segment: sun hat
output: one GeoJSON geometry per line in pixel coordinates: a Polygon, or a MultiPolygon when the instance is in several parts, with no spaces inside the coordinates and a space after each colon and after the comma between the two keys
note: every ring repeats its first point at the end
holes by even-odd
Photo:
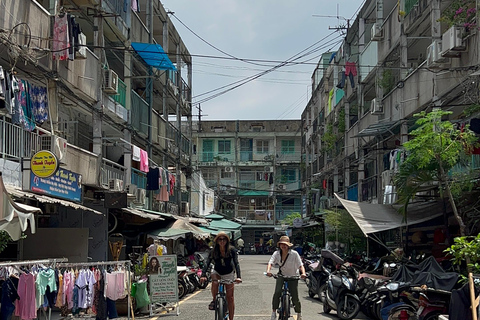
{"type": "Polygon", "coordinates": [[[215,236],[214,241],[216,243],[218,239],[218,238],[223,237],[227,238],[227,241],[230,242],[230,238],[227,233],[226,233],[222,231],[220,232],[215,236]]]}
{"type": "Polygon", "coordinates": [[[294,244],[290,243],[290,240],[288,236],[281,236],[278,242],[277,241],[277,246],[281,246],[279,245],[282,244],[282,243],[288,245],[286,246],[292,247],[293,245],[294,244]]]}

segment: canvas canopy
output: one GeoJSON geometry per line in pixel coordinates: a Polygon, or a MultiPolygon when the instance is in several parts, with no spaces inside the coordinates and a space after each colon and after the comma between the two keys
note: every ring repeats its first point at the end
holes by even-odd
{"type": "Polygon", "coordinates": [[[335,196],[349,213],[366,236],[369,234],[393,229],[404,226],[416,224],[430,220],[443,215],[441,208],[440,203],[436,201],[409,204],[408,209],[407,218],[406,222],[402,215],[398,210],[399,206],[395,207],[391,205],[375,204],[347,200],[340,198],[336,193],[335,196]]]}
{"type": "Polygon", "coordinates": [[[198,227],[188,222],[186,219],[180,217],[176,220],[171,222],[168,226],[149,232],[148,236],[152,238],[163,240],[167,240],[171,239],[175,240],[181,238],[185,238],[187,233],[192,233],[195,238],[204,239],[209,237],[210,233],[206,232],[198,227]]]}

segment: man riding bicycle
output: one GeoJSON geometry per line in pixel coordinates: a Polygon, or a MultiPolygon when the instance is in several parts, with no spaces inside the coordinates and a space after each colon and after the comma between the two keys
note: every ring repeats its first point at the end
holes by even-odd
{"type": "MultiPolygon", "coordinates": [[[[276,245],[281,248],[273,253],[268,263],[266,271],[267,276],[272,276],[271,269],[273,265],[279,265],[279,274],[280,274],[286,277],[292,277],[298,275],[298,271],[300,271],[300,277],[304,279],[306,278],[305,269],[301,260],[300,256],[297,251],[291,249],[293,245],[288,236],[282,236],[276,245]]],[[[272,302],[273,311],[271,316],[271,320],[276,320],[276,311],[279,307],[284,281],[288,281],[288,286],[294,306],[294,309],[297,314],[297,320],[301,320],[301,305],[298,293],[298,280],[291,280],[293,279],[286,280],[282,277],[278,277],[276,280],[276,284],[272,302]]]]}
{"type": "Polygon", "coordinates": [[[212,262],[214,264],[214,268],[211,274],[212,282],[211,292],[213,299],[209,306],[210,311],[215,309],[215,298],[218,292],[219,285],[218,280],[223,280],[230,281],[230,283],[226,284],[226,293],[229,316],[229,320],[233,320],[235,307],[234,300],[234,282],[238,283],[242,282],[241,277],[237,251],[230,243],[230,237],[224,232],[219,232],[214,239],[214,245],[209,255],[205,265],[202,271],[201,282],[206,281],[205,275],[212,262]]]}

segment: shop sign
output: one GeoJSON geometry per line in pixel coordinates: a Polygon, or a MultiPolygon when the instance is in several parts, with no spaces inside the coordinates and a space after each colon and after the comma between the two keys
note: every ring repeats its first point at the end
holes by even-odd
{"type": "Polygon", "coordinates": [[[53,175],[57,171],[58,167],[58,161],[55,155],[49,151],[43,150],[38,152],[32,157],[31,162],[31,169],[32,173],[38,177],[43,178],[47,178],[53,175]]]}
{"type": "Polygon", "coordinates": [[[32,173],[30,176],[30,190],[36,193],[43,194],[76,202],[82,202],[82,176],[65,169],[58,169],[54,175],[47,178],[40,177],[32,173]]]}
{"type": "MultiPolygon", "coordinates": [[[[158,260],[160,267],[153,273],[149,273],[150,295],[151,303],[178,302],[178,287],[177,264],[177,255],[163,255],[161,256],[153,256],[158,260]]],[[[151,260],[154,257],[150,257],[151,260]]]]}
{"type": "Polygon", "coordinates": [[[296,228],[301,228],[303,224],[303,220],[300,218],[295,218],[293,221],[293,227],[296,228]]]}

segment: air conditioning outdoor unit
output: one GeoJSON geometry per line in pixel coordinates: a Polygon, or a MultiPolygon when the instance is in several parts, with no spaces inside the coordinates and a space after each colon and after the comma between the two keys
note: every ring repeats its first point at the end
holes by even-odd
{"type": "Polygon", "coordinates": [[[119,179],[110,179],[109,182],[109,190],[119,191],[123,191],[123,181],[119,179]]]}
{"type": "Polygon", "coordinates": [[[274,171],[274,167],[272,166],[265,166],[264,171],[267,172],[272,172],[274,171]]]}
{"type": "Polygon", "coordinates": [[[457,26],[453,26],[445,32],[442,36],[442,46],[441,55],[445,57],[459,57],[459,52],[466,51],[467,47],[462,38],[462,33],[464,30],[464,28],[457,26]]]}
{"type": "Polygon", "coordinates": [[[233,172],[233,167],[225,167],[224,171],[225,169],[225,172],[233,172]]]}
{"type": "Polygon", "coordinates": [[[375,98],[371,101],[371,114],[375,115],[379,115],[384,113],[383,106],[383,105],[380,101],[375,98]]]}
{"type": "Polygon", "coordinates": [[[427,68],[439,68],[443,67],[443,65],[449,61],[448,58],[446,58],[441,55],[443,44],[443,42],[435,40],[427,47],[427,58],[426,56],[427,64],[426,62],[427,68]]]}
{"type": "Polygon", "coordinates": [[[138,188],[137,185],[133,184],[129,184],[128,186],[127,184],[126,190],[127,194],[135,195],[136,198],[138,188]]]}
{"type": "Polygon", "coordinates": [[[104,84],[103,91],[108,94],[113,95],[117,95],[118,93],[118,76],[113,70],[109,69],[106,69],[104,75],[104,84]]]}
{"type": "Polygon", "coordinates": [[[374,41],[379,41],[383,39],[383,30],[381,26],[377,23],[375,23],[372,25],[371,34],[371,40],[374,41]]]}
{"type": "Polygon", "coordinates": [[[142,205],[144,205],[146,201],[146,190],[141,188],[138,188],[137,190],[137,194],[136,203],[142,205]]]}
{"type": "Polygon", "coordinates": [[[66,158],[67,152],[67,140],[61,137],[54,135],[43,135],[45,136],[41,136],[40,144],[41,142],[40,149],[43,150],[47,150],[55,154],[55,155],[60,163],[64,163],[66,158]]]}
{"type": "Polygon", "coordinates": [[[280,190],[286,190],[286,185],[284,184],[280,184],[276,187],[280,190]]]}

